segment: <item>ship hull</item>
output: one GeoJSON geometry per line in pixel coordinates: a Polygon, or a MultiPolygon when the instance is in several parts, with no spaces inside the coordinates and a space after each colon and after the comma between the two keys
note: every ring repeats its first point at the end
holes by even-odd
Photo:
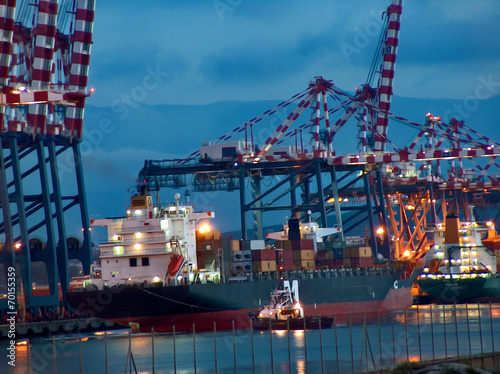
{"type": "Polygon", "coordinates": [[[457,303],[483,301],[486,300],[493,301],[500,298],[500,277],[493,277],[487,278],[478,277],[471,279],[449,279],[445,280],[439,279],[421,279],[417,280],[418,285],[421,287],[422,291],[429,295],[433,298],[444,303],[457,303]]]}
{"type": "MultiPolygon", "coordinates": [[[[69,304],[85,315],[95,316],[123,324],[139,323],[141,331],[151,331],[152,326],[157,331],[172,331],[175,324],[176,331],[191,331],[195,323],[197,331],[214,329],[214,321],[218,329],[230,329],[234,320],[235,328],[249,328],[248,314],[268,303],[270,293],[280,281],[274,280],[261,281],[214,284],[197,284],[163,287],[151,287],[125,286],[97,291],[69,292],[68,297],[69,304]]],[[[289,280],[291,288],[299,298],[306,314],[312,316],[334,316],[345,321],[354,318],[375,317],[381,313],[410,306],[412,302],[410,282],[408,287],[398,282],[399,273],[391,275],[369,275],[289,280]]]]}

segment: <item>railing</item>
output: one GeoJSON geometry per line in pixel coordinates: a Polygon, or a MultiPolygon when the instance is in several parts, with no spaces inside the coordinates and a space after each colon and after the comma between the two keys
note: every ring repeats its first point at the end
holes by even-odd
{"type": "MultiPolygon", "coordinates": [[[[147,329],[148,334],[131,334],[129,329],[67,337],[62,335],[30,340],[23,344],[15,346],[16,356],[16,369],[26,373],[44,368],[44,372],[107,372],[223,373],[236,372],[241,374],[258,372],[267,373],[332,373],[393,372],[413,372],[420,368],[439,363],[464,362],[473,367],[497,371],[500,364],[500,354],[496,351],[500,345],[500,304],[483,304],[433,305],[414,307],[383,315],[374,311],[371,316],[364,313],[351,313],[342,315],[342,319],[335,315],[332,327],[320,325],[314,330],[286,330],[257,332],[247,318],[216,322],[200,320],[189,326],[189,330],[179,335],[175,325],[169,325],[170,332],[157,333],[154,329],[147,329]]],[[[0,371],[8,373],[7,360],[0,360],[0,371]]],[[[475,372],[471,367],[466,372],[475,372]]]]}

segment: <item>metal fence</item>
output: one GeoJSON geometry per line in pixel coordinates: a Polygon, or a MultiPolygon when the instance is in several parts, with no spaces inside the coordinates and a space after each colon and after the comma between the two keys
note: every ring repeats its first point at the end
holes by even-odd
{"type": "Polygon", "coordinates": [[[218,331],[215,322],[212,332],[197,332],[194,324],[190,333],[183,332],[163,333],[156,332],[135,334],[129,331],[101,332],[92,334],[68,336],[54,336],[43,339],[33,339],[25,345],[18,345],[18,371],[24,373],[226,373],[358,373],[393,368],[402,363],[424,361],[455,357],[469,359],[473,356],[493,352],[500,347],[500,304],[484,304],[432,305],[406,309],[390,315],[376,314],[376,318],[367,318],[366,314],[351,314],[343,316],[342,323],[337,319],[329,329],[320,328],[316,330],[237,330],[238,321],[233,321],[233,329],[229,331],[218,331]]]}

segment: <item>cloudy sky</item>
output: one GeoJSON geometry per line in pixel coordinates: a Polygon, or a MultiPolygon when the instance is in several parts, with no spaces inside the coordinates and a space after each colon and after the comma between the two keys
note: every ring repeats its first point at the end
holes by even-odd
{"type": "MultiPolygon", "coordinates": [[[[388,0],[189,0],[152,0],[146,1],[124,0],[119,2],[103,1],[97,3],[90,82],[97,90],[88,104],[103,106],[121,106],[135,103],[158,104],[205,104],[225,100],[262,100],[287,98],[305,88],[312,77],[322,75],[347,91],[365,82],[381,27],[380,14],[388,5],[388,0]]],[[[404,5],[394,91],[397,95],[409,97],[462,99],[474,93],[482,78],[500,83],[500,2],[493,0],[405,0],[404,5]]],[[[498,83],[494,88],[500,92],[498,83]]]]}
{"type": "MultiPolygon", "coordinates": [[[[152,0],[144,1],[122,0],[118,1],[99,1],[97,5],[89,82],[96,90],[88,101],[84,139],[87,145],[84,157],[90,213],[105,216],[121,215],[136,177],[145,160],[184,157],[198,149],[203,138],[213,140],[271,107],[264,100],[284,100],[303,90],[314,76],[321,75],[347,91],[365,82],[381,29],[381,16],[390,0],[152,0]],[[252,102],[245,112],[242,108],[247,103],[221,103],[199,108],[189,107],[189,114],[171,105],[210,104],[228,100],[262,101],[258,109],[249,113],[252,102]],[[148,108],[138,104],[169,104],[169,107],[148,108]],[[102,123],[112,123],[110,131],[98,132],[102,123]],[[194,136],[186,135],[186,128],[195,130],[194,136]],[[174,129],[175,136],[166,136],[174,129]],[[137,125],[143,131],[138,136],[137,125]]],[[[394,113],[421,122],[428,111],[444,114],[453,104],[442,101],[437,109],[428,108],[428,100],[406,101],[400,97],[427,99],[452,99],[464,104],[468,98],[487,99],[500,93],[500,0],[404,0],[394,91],[400,98],[393,103],[394,113]]],[[[492,137],[498,128],[495,101],[485,102],[466,112],[469,125],[489,124],[492,137]]],[[[238,219],[231,218],[238,197],[228,194],[213,205],[219,217],[231,217],[220,228],[236,230],[238,219]]],[[[353,134],[349,141],[337,143],[353,151],[356,146],[356,138],[353,134]]],[[[172,191],[162,191],[163,199],[174,195],[172,191]]],[[[402,140],[411,142],[416,134],[409,134],[402,140]]]]}

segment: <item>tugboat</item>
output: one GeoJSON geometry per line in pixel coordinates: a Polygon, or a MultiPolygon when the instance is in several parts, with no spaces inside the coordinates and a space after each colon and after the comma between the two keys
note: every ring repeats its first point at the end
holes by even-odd
{"type": "Polygon", "coordinates": [[[301,305],[289,288],[285,286],[285,290],[277,288],[270,295],[271,303],[256,311],[249,314],[252,326],[256,330],[288,330],[286,329],[295,330],[312,329],[327,328],[331,328],[333,322],[333,318],[327,317],[308,317],[304,316],[304,311],[301,305]]]}

